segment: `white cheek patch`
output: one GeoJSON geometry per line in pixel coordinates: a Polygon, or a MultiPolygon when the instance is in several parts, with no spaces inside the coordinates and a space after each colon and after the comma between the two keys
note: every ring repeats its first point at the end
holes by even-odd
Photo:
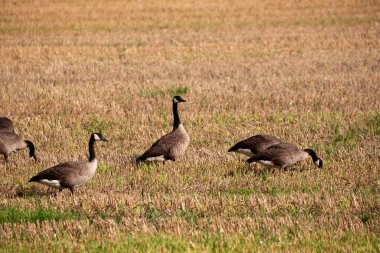
{"type": "Polygon", "coordinates": [[[48,186],[57,188],[61,188],[60,182],[57,180],[53,180],[43,179],[39,181],[40,183],[48,186]]]}
{"type": "Polygon", "coordinates": [[[146,161],[165,161],[165,159],[163,155],[155,157],[150,157],[145,160],[146,161]]]}
{"type": "Polygon", "coordinates": [[[175,98],[172,100],[176,103],[179,103],[179,101],[175,98]]]}
{"type": "Polygon", "coordinates": [[[319,160],[315,161],[316,166],[319,167],[320,167],[321,161],[318,159],[319,160]]]}
{"type": "Polygon", "coordinates": [[[99,141],[100,141],[100,137],[96,134],[94,134],[94,140],[99,141]]]}
{"type": "Polygon", "coordinates": [[[245,155],[249,157],[252,157],[254,155],[250,149],[243,149],[239,148],[241,149],[237,149],[235,152],[245,155]]]}
{"type": "Polygon", "coordinates": [[[258,162],[263,165],[266,166],[274,166],[274,163],[271,161],[263,160],[259,160],[258,162]]]}

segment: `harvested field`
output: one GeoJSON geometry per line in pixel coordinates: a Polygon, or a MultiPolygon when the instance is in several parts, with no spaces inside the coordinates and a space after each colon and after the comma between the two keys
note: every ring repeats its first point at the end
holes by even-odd
{"type": "Polygon", "coordinates": [[[0,252],[34,251],[157,252],[198,252],[307,251],[380,252],[380,179],[379,175],[380,145],[380,6],[377,1],[246,1],[85,1],[39,1],[1,1],[0,6],[0,116],[7,116],[15,122],[17,133],[35,143],[40,163],[34,164],[28,158],[26,150],[10,155],[8,164],[0,156],[0,252]],[[298,164],[288,171],[268,170],[253,164],[253,172],[246,173],[245,156],[226,152],[237,141],[259,133],[271,134],[302,147],[315,149],[324,161],[323,171],[316,168],[310,159],[298,164]],[[47,192],[45,186],[26,182],[36,173],[60,162],[87,158],[87,143],[90,133],[101,130],[111,141],[95,145],[100,165],[94,178],[77,191],[76,205],[68,189],[54,196],[47,192]],[[185,156],[173,163],[137,166],[133,161],[158,138],[172,129],[171,97],[177,93],[189,101],[179,106],[180,116],[192,139],[185,156]]]}

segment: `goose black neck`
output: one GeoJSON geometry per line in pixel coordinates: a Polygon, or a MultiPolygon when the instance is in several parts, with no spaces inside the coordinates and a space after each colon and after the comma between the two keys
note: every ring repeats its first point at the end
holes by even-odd
{"type": "Polygon", "coordinates": [[[27,146],[29,149],[29,157],[31,157],[35,158],[35,148],[34,144],[30,141],[29,140],[25,140],[25,142],[27,146]]]}
{"type": "Polygon", "coordinates": [[[94,136],[92,135],[89,142],[89,159],[90,163],[92,161],[96,158],[95,153],[94,145],[95,141],[94,136]]]}
{"type": "Polygon", "coordinates": [[[180,118],[178,112],[178,103],[175,103],[173,100],[173,117],[174,115],[173,130],[175,130],[181,123],[180,118]]]}
{"type": "Polygon", "coordinates": [[[317,156],[315,151],[311,149],[304,149],[304,151],[308,153],[312,158],[315,163],[317,160],[319,160],[318,156],[317,156]]]}

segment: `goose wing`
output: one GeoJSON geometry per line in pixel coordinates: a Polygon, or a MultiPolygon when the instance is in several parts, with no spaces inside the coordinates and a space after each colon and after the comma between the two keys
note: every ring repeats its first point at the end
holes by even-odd
{"type": "Polygon", "coordinates": [[[147,158],[152,157],[156,157],[160,156],[169,157],[170,152],[170,148],[174,145],[177,140],[177,136],[172,132],[168,134],[163,136],[154,143],[152,145],[148,150],[144,152],[144,154],[140,156],[137,160],[138,161],[146,160],[147,158]]]}
{"type": "Polygon", "coordinates": [[[76,162],[68,161],[70,162],[65,162],[52,167],[47,169],[40,172],[29,180],[29,182],[36,182],[40,181],[44,179],[49,180],[57,180],[61,181],[68,176],[72,174],[76,174],[76,170],[78,170],[78,166],[81,165],[81,162],[76,162]]]}
{"type": "Polygon", "coordinates": [[[281,142],[277,137],[269,135],[256,135],[241,141],[237,143],[232,147],[228,150],[229,152],[238,150],[239,149],[249,149],[254,153],[258,153],[264,150],[268,147],[275,144],[281,143],[281,142]]]}

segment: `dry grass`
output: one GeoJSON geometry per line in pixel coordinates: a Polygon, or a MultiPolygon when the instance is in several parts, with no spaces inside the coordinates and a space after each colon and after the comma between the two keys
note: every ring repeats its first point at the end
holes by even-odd
{"type": "Polygon", "coordinates": [[[16,251],[156,251],[354,251],[375,252],[380,250],[380,184],[379,173],[380,109],[380,85],[379,6],[376,1],[273,1],[102,1],[3,1],[0,6],[0,115],[9,116],[15,121],[18,133],[35,142],[41,163],[32,165],[24,151],[12,155],[7,165],[0,158],[0,249],[7,252],[16,251]],[[321,172],[309,162],[304,162],[291,171],[270,172],[258,169],[253,173],[244,174],[244,157],[225,152],[235,142],[256,133],[273,134],[290,142],[316,149],[327,165],[321,172]],[[78,205],[73,204],[69,191],[50,197],[43,186],[25,183],[36,172],[62,161],[86,157],[89,132],[101,130],[113,141],[96,146],[101,165],[94,179],[78,191],[78,205]],[[136,167],[133,162],[157,137],[170,130],[172,122],[170,96],[180,92],[190,101],[179,108],[192,140],[186,156],[175,163],[136,167]]]}

